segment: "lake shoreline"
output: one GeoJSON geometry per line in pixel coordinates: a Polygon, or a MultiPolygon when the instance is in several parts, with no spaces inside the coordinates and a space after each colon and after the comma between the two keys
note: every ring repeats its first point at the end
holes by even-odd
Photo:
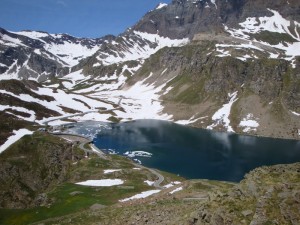
{"type": "MultiPolygon", "coordinates": [[[[124,156],[125,151],[145,151],[154,154],[154,158],[148,157],[133,157],[133,161],[141,161],[144,166],[174,173],[190,179],[204,179],[228,181],[238,182],[242,179],[244,174],[257,167],[267,165],[272,165],[292,163],[300,161],[300,145],[298,140],[263,137],[247,135],[241,135],[234,133],[217,132],[204,129],[181,125],[169,121],[153,120],[137,120],[118,123],[109,123],[89,121],[73,124],[76,126],[68,130],[81,135],[94,136],[94,143],[99,149],[103,149],[106,153],[110,149],[114,149],[118,154],[124,156]],[[173,136],[182,141],[168,148],[167,152],[173,151],[180,145],[182,149],[187,148],[199,149],[203,152],[196,152],[196,159],[200,159],[203,164],[208,163],[203,158],[212,156],[217,158],[213,160],[213,164],[201,169],[205,170],[209,169],[213,172],[207,177],[200,171],[200,176],[192,175],[186,175],[195,173],[190,169],[184,169],[185,171],[170,169],[177,166],[167,157],[160,154],[166,154],[161,151],[156,152],[147,151],[147,148],[151,148],[155,145],[162,143],[166,146],[172,144],[172,131],[177,129],[179,133],[173,136]],[[109,137],[111,130],[116,128],[115,133],[120,129],[127,129],[129,134],[122,133],[123,140],[116,146],[109,146],[106,142],[117,142],[109,137]],[[144,146],[145,143],[138,143],[130,142],[128,146],[121,146],[123,142],[128,144],[126,139],[129,137],[136,140],[141,139],[156,138],[155,132],[163,133],[164,138],[151,142],[147,143],[148,147],[144,146]],[[144,135],[136,137],[131,137],[131,133],[147,132],[145,130],[153,133],[150,136],[144,135]],[[105,139],[98,140],[100,132],[105,131],[105,139]],[[289,154],[295,155],[295,159],[291,157],[283,151],[285,148],[290,149],[289,154]],[[222,170],[229,170],[225,178],[221,178],[222,170]],[[256,141],[262,143],[260,150],[257,150],[256,141]],[[181,143],[191,138],[193,139],[184,144],[181,143]],[[211,140],[207,146],[204,144],[207,140],[211,140]],[[196,145],[190,144],[199,141],[196,145]],[[213,175],[214,172],[220,175],[213,175]],[[135,129],[130,127],[135,125],[135,129]],[[230,150],[232,144],[234,148],[230,150]],[[172,129],[167,128],[172,126],[172,129]],[[121,147],[121,152],[118,146],[121,147]],[[243,151],[238,150],[243,148],[243,151]],[[200,137],[198,133],[201,133],[200,137]]],[[[177,163],[190,166],[190,162],[186,156],[182,158],[172,156],[177,163]]],[[[192,159],[194,167],[200,170],[201,166],[199,166],[195,159],[192,159]]],[[[180,149],[174,151],[174,155],[180,155],[180,149]]],[[[194,152],[195,154],[195,150],[188,150],[194,152]]]]}

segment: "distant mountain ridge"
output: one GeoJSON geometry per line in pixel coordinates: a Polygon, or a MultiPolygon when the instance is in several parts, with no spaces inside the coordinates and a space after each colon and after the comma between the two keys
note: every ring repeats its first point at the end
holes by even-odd
{"type": "Polygon", "coordinates": [[[173,0],[170,4],[155,10],[148,12],[133,28],[133,29],[149,33],[157,33],[162,36],[166,36],[172,38],[181,38],[186,37],[193,38],[194,35],[201,32],[220,32],[224,30],[224,25],[231,27],[237,28],[238,23],[245,21],[248,17],[257,17],[270,16],[273,14],[267,9],[272,9],[277,11],[285,18],[300,22],[300,3],[296,0],[289,1],[283,0],[269,0],[265,1],[255,0],[228,0],[224,1],[220,0],[173,0]]]}

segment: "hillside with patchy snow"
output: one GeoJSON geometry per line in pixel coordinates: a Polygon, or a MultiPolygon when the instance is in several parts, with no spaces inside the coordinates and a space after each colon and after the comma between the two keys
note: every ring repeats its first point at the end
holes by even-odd
{"type": "Polygon", "coordinates": [[[35,125],[56,125],[70,122],[89,120],[118,122],[139,119],[163,119],[207,129],[284,138],[299,138],[300,90],[299,72],[300,64],[300,19],[297,13],[298,1],[287,2],[279,0],[276,4],[272,1],[222,1],[201,0],[203,1],[175,0],[168,4],[162,3],[148,13],[135,25],[116,37],[109,35],[98,39],[78,38],[65,34],[50,34],[45,32],[29,31],[11,32],[0,28],[0,106],[1,118],[9,117],[9,122],[2,124],[1,143],[5,142],[9,136],[13,136],[15,131],[35,125]],[[18,80],[35,80],[25,82],[18,80]]]}

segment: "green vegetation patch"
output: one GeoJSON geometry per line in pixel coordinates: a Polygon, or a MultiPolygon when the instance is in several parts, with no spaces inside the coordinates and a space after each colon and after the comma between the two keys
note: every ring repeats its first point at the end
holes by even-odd
{"type": "Polygon", "coordinates": [[[205,97],[204,88],[205,80],[204,78],[196,81],[192,81],[191,76],[185,75],[179,75],[168,83],[167,82],[167,87],[172,86],[173,88],[168,94],[165,98],[166,99],[171,98],[173,101],[182,103],[191,104],[195,104],[201,102],[205,97]]]}
{"type": "Polygon", "coordinates": [[[266,42],[272,45],[276,45],[283,42],[293,43],[298,41],[296,40],[289,35],[285,33],[281,33],[266,31],[261,31],[261,32],[253,34],[251,36],[256,39],[260,41],[266,42]]]}

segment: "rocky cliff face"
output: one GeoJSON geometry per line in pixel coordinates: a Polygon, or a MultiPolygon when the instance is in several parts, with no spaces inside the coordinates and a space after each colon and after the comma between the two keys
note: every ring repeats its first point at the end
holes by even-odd
{"type": "Polygon", "coordinates": [[[270,167],[265,167],[259,168],[249,173],[243,181],[226,194],[222,194],[213,199],[211,203],[205,204],[199,209],[199,217],[195,216],[196,224],[269,224],[297,224],[300,218],[298,214],[294,209],[299,208],[299,200],[300,196],[299,187],[299,164],[294,164],[292,165],[281,165],[270,167]],[[213,202],[220,206],[216,209],[213,202]],[[237,208],[239,212],[236,211],[237,208]]]}
{"type": "Polygon", "coordinates": [[[55,137],[46,136],[41,134],[35,134],[35,135],[25,137],[18,143],[10,148],[11,149],[1,154],[0,158],[1,164],[0,171],[0,194],[1,198],[0,203],[0,208],[24,208],[38,206],[42,205],[46,206],[51,200],[46,198],[43,194],[46,190],[59,184],[67,180],[72,157],[76,157],[76,153],[72,151],[71,145],[62,141],[55,137]]]}
{"type": "Polygon", "coordinates": [[[300,126],[297,115],[291,113],[300,111],[299,86],[300,81],[297,69],[292,69],[288,61],[263,58],[244,61],[233,57],[218,57],[218,52],[214,52],[215,44],[210,41],[203,41],[199,43],[195,43],[184,47],[163,49],[145,61],[144,65],[130,81],[135,84],[136,80],[144,79],[146,83],[158,86],[164,85],[161,98],[165,113],[172,114],[175,120],[186,120],[182,123],[189,123],[195,126],[204,128],[255,134],[266,136],[289,137],[298,138],[297,126],[300,126]],[[257,127],[243,126],[244,121],[257,121],[257,127]],[[228,104],[230,110],[226,112],[224,105],[228,104]],[[233,92],[236,96],[232,97],[233,92]]]}
{"type": "Polygon", "coordinates": [[[173,38],[181,38],[188,37],[193,38],[195,34],[202,32],[209,32],[216,33],[224,31],[224,24],[231,26],[238,27],[238,23],[245,21],[249,17],[257,17],[270,16],[271,14],[268,10],[268,8],[278,11],[283,17],[298,21],[300,21],[299,12],[300,3],[295,0],[288,3],[284,0],[272,1],[233,0],[224,1],[218,0],[174,0],[168,5],[160,6],[155,10],[149,12],[132,28],[144,32],[157,34],[173,38]]]}

